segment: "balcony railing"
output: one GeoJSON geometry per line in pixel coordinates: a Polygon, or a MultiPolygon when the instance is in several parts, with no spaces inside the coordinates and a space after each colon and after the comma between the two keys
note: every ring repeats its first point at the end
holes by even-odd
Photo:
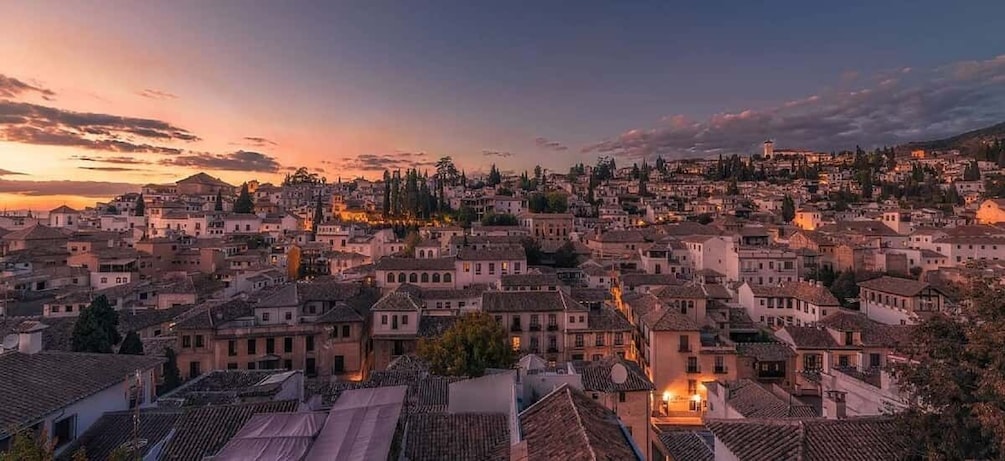
{"type": "Polygon", "coordinates": [[[522,332],[522,329],[520,325],[519,324],[515,324],[511,326],[511,331],[514,332],[522,332]]]}
{"type": "Polygon", "coordinates": [[[701,372],[700,367],[694,366],[689,366],[686,368],[686,372],[690,374],[696,374],[701,372]]]}
{"type": "Polygon", "coordinates": [[[556,353],[558,352],[558,348],[556,347],[549,347],[547,350],[548,353],[556,353]]]}
{"type": "Polygon", "coordinates": [[[529,331],[540,331],[541,329],[541,325],[539,324],[531,324],[529,327],[529,331]]]}
{"type": "Polygon", "coordinates": [[[724,374],[728,373],[728,367],[724,366],[718,366],[714,367],[714,373],[717,374],[724,374]]]}
{"type": "Polygon", "coordinates": [[[558,331],[558,325],[556,324],[549,324],[547,327],[547,331],[558,331]]]}

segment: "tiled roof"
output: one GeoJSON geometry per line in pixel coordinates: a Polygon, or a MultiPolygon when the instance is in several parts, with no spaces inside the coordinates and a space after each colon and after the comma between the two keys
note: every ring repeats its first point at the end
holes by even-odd
{"type": "Polygon", "coordinates": [[[698,285],[670,285],[653,290],[653,294],[658,298],[662,300],[683,298],[692,299],[703,299],[707,297],[706,293],[702,286],[698,285]]]}
{"type": "Polygon", "coordinates": [[[362,322],[366,319],[360,314],[360,312],[346,304],[340,302],[331,307],[329,310],[315,320],[315,323],[334,323],[357,322],[362,322]]]}
{"type": "Polygon", "coordinates": [[[657,285],[661,286],[676,285],[681,285],[681,282],[672,275],[668,274],[629,273],[627,274],[622,274],[620,278],[622,285],[630,287],[649,285],[657,285]]]}
{"type": "Polygon", "coordinates": [[[164,360],[157,357],[127,355],[53,352],[43,351],[35,354],[26,354],[15,352],[0,354],[0,433],[4,433],[9,427],[33,423],[45,415],[97,393],[112,386],[120,384],[137,370],[147,370],[160,365],[164,360]]]}
{"type": "Polygon", "coordinates": [[[594,237],[594,240],[604,243],[629,243],[634,242],[636,243],[645,241],[643,234],[637,231],[631,230],[610,230],[594,237]]]}
{"type": "Polygon", "coordinates": [[[789,325],[782,328],[779,333],[786,332],[791,338],[794,346],[798,349],[834,349],[840,347],[835,340],[827,330],[821,327],[813,326],[793,326],[789,325]]]}
{"type": "Polygon", "coordinates": [[[732,382],[720,383],[720,391],[726,394],[726,403],[746,418],[790,418],[813,417],[818,416],[811,407],[791,397],[789,401],[784,400],[759,384],[749,379],[741,379],[732,382]]]}
{"type": "Polygon", "coordinates": [[[573,460],[631,460],[638,459],[632,444],[627,438],[616,415],[609,410],[568,385],[563,385],[519,414],[521,426],[527,445],[528,459],[573,460]]]}
{"type": "Polygon", "coordinates": [[[263,413],[295,412],[300,404],[295,400],[286,400],[234,405],[212,405],[188,409],[176,422],[176,433],[167,445],[161,457],[162,461],[196,461],[215,454],[228,442],[253,415],[263,413]]]}
{"type": "Polygon", "coordinates": [[[656,331],[697,331],[702,328],[696,321],[674,309],[665,307],[661,307],[640,318],[643,323],[647,324],[650,329],[656,331]]]}
{"type": "Polygon", "coordinates": [[[736,346],[737,353],[742,356],[755,358],[758,361],[784,361],[796,355],[789,345],[779,342],[760,342],[758,343],[737,343],[736,346]]]}
{"type": "Polygon", "coordinates": [[[749,285],[755,296],[760,297],[789,297],[817,305],[818,306],[839,306],[840,304],[836,297],[825,287],[808,282],[802,281],[793,281],[789,282],[784,282],[778,286],[764,285],[749,285]]]}
{"type": "Polygon", "coordinates": [[[186,318],[175,325],[176,330],[212,329],[224,323],[241,317],[245,317],[253,315],[253,306],[246,300],[238,299],[221,303],[210,303],[198,308],[197,313],[186,318]]]}
{"type": "Polygon", "coordinates": [[[928,283],[916,280],[887,276],[884,276],[873,279],[859,282],[860,288],[865,288],[876,291],[893,294],[900,296],[911,297],[915,296],[925,289],[929,287],[928,283]]]}
{"type": "Polygon", "coordinates": [[[692,431],[661,431],[658,435],[659,440],[667,450],[671,460],[704,461],[714,461],[714,454],[713,450],[701,435],[692,431]]]}
{"type": "Polygon", "coordinates": [[[896,433],[895,422],[889,418],[869,417],[837,420],[817,419],[756,419],[712,420],[706,421],[706,426],[725,447],[739,459],[746,461],[827,461],[833,460],[854,461],[884,461],[905,459],[906,443],[892,435],[896,433]]]}
{"type": "Polygon", "coordinates": [[[439,336],[454,324],[461,317],[457,316],[427,315],[422,315],[419,320],[419,324],[417,334],[420,337],[430,337],[439,336]]]}
{"type": "Polygon", "coordinates": [[[632,331],[632,324],[617,310],[607,307],[601,307],[603,308],[590,310],[587,317],[587,331],[632,331]]]}
{"type": "Polygon", "coordinates": [[[35,225],[16,231],[11,232],[3,236],[1,240],[10,241],[54,240],[68,239],[68,236],[59,230],[40,224],[35,225]]]}
{"type": "MultiPolygon", "coordinates": [[[[77,450],[83,448],[89,460],[105,460],[118,448],[133,440],[135,411],[106,412],[85,432],[63,451],[59,459],[65,461],[69,461],[77,450]]],[[[159,442],[165,439],[169,434],[182,413],[181,409],[163,408],[142,409],[139,415],[138,438],[148,441],[141,449],[139,455],[143,457],[159,442]]]]}
{"type": "Polygon", "coordinates": [[[508,460],[508,450],[510,439],[507,415],[500,413],[471,413],[449,414],[426,413],[408,416],[404,450],[405,457],[411,461],[430,461],[448,460],[466,461],[496,460],[503,461],[508,460]]]}
{"type": "Polygon", "coordinates": [[[577,310],[585,310],[581,305],[566,295],[562,290],[557,291],[515,292],[487,292],[483,293],[482,309],[487,312],[531,312],[577,310]]]}
{"type": "Polygon", "coordinates": [[[828,234],[840,234],[844,235],[851,234],[857,234],[867,236],[878,236],[895,237],[899,235],[897,232],[878,221],[840,221],[836,223],[824,225],[818,229],[821,233],[828,234]]]}
{"type": "Polygon", "coordinates": [[[848,311],[837,311],[820,320],[818,324],[837,331],[856,331],[861,333],[861,340],[864,346],[896,347],[901,344],[908,344],[910,332],[915,328],[910,325],[888,325],[875,321],[860,313],[848,311]]]}
{"type": "Polygon", "coordinates": [[[374,270],[379,271],[399,271],[403,270],[416,271],[449,271],[454,270],[455,257],[431,258],[416,258],[394,257],[386,256],[379,259],[374,265],[374,270]]]}
{"type": "Polygon", "coordinates": [[[636,362],[614,356],[610,356],[598,361],[588,362],[580,362],[576,364],[582,379],[583,388],[587,391],[614,392],[649,391],[654,389],[653,385],[636,362]],[[612,369],[617,363],[624,367],[627,372],[627,378],[623,383],[617,383],[612,378],[612,369]]]}
{"type": "Polygon", "coordinates": [[[373,305],[372,310],[377,311],[419,311],[421,308],[420,303],[409,294],[405,292],[394,291],[387,294],[373,305]]]}

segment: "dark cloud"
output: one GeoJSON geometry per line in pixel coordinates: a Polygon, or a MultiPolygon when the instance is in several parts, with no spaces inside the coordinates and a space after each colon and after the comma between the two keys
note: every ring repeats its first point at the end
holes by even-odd
{"type": "Polygon", "coordinates": [[[178,96],[168,92],[152,89],[145,89],[136,93],[138,95],[147,98],[160,100],[177,99],[178,96]]]}
{"type": "Polygon", "coordinates": [[[47,100],[51,99],[56,95],[53,91],[36,85],[32,85],[17,79],[0,74],[0,97],[11,98],[18,96],[25,93],[37,93],[47,100]]]}
{"type": "Polygon", "coordinates": [[[274,157],[262,153],[247,151],[239,151],[227,154],[194,153],[182,155],[160,161],[161,165],[184,167],[198,169],[259,172],[278,172],[282,167],[274,157]]]}
{"type": "Polygon", "coordinates": [[[765,109],[719,114],[704,120],[693,120],[681,115],[665,118],[654,128],[630,130],[614,138],[583,148],[581,152],[637,158],[661,155],[671,157],[706,156],[721,153],[755,153],[764,139],[773,138],[779,147],[812,149],[826,151],[851,148],[857,145],[869,147],[942,137],[1001,122],[1005,117],[1005,55],[990,60],[963,62],[923,72],[906,68],[866,79],[856,78],[862,87],[854,91],[832,90],[765,109]]]}
{"type": "Polygon", "coordinates": [[[92,167],[82,166],[77,168],[81,169],[94,171],[113,172],[141,171],[146,171],[142,169],[123,167],[92,167]]]}
{"type": "Polygon", "coordinates": [[[375,154],[361,154],[354,158],[343,160],[338,166],[346,169],[358,171],[378,171],[430,167],[435,166],[435,161],[430,160],[426,153],[394,152],[395,153],[375,154]]]}
{"type": "Polygon", "coordinates": [[[110,197],[129,192],[137,192],[141,189],[139,184],[92,181],[34,181],[0,180],[0,193],[7,193],[28,196],[41,196],[68,195],[86,197],[110,197]]]}
{"type": "Polygon", "coordinates": [[[496,157],[507,158],[517,155],[511,152],[499,151],[494,151],[484,150],[482,153],[483,156],[492,156],[496,157]]]}
{"type": "Polygon", "coordinates": [[[556,141],[551,140],[547,138],[541,137],[537,137],[535,140],[535,144],[539,147],[559,152],[568,150],[568,147],[556,141]]]}
{"type": "Polygon", "coordinates": [[[0,104],[0,140],[31,144],[78,147],[91,150],[128,153],[151,153],[176,155],[181,153],[182,149],[151,144],[137,139],[142,138],[164,141],[199,141],[198,137],[187,130],[159,120],[118,116],[109,114],[74,112],[46,106],[2,100],[0,104]]]}
{"type": "Polygon", "coordinates": [[[71,156],[70,159],[86,162],[95,162],[113,164],[127,164],[132,165],[147,164],[151,164],[152,162],[132,157],[121,156],[113,157],[102,157],[80,156],[71,156]]]}
{"type": "Polygon", "coordinates": [[[26,175],[25,173],[17,172],[4,169],[0,169],[0,177],[6,176],[21,175],[26,175]]]}
{"type": "Polygon", "coordinates": [[[242,141],[245,144],[251,145],[255,147],[277,146],[278,144],[273,141],[263,137],[244,137],[242,141]]]}

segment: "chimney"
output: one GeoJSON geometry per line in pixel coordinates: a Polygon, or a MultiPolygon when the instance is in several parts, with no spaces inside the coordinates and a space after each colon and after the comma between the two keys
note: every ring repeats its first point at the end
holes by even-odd
{"type": "Polygon", "coordinates": [[[846,410],[846,392],[834,390],[828,390],[823,401],[823,408],[824,416],[828,419],[844,419],[847,417],[846,410]]]}
{"type": "Polygon", "coordinates": [[[24,321],[15,328],[14,332],[18,334],[18,352],[26,354],[34,354],[40,352],[43,346],[42,335],[42,330],[49,327],[41,322],[33,321],[24,321]]]}

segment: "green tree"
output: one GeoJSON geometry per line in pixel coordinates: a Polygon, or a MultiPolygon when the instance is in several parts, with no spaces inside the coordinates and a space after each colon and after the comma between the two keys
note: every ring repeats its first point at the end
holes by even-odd
{"type": "Polygon", "coordinates": [[[37,433],[28,427],[15,431],[9,450],[5,452],[0,452],[0,461],[51,461],[55,459],[54,453],[56,441],[49,438],[45,429],[37,433]]]}
{"type": "Polygon", "coordinates": [[[568,209],[567,197],[564,193],[556,192],[551,192],[546,195],[547,201],[547,212],[552,213],[565,213],[568,209]]]}
{"type": "Polygon", "coordinates": [[[214,211],[218,212],[222,212],[223,210],[223,203],[222,194],[221,190],[218,190],[216,196],[215,200],[214,211]]]}
{"type": "Polygon", "coordinates": [[[795,206],[794,201],[791,196],[787,195],[783,198],[781,214],[783,222],[787,223],[792,222],[795,217],[795,206]]]}
{"type": "Polygon", "coordinates": [[[531,237],[526,237],[520,240],[525,252],[528,265],[537,265],[541,264],[542,254],[540,243],[535,239],[531,237]]]}
{"type": "Polygon", "coordinates": [[[504,327],[495,320],[492,315],[484,312],[466,314],[458,320],[439,337],[421,339],[418,348],[418,355],[430,365],[431,371],[437,374],[451,376],[466,376],[475,377],[482,376],[488,368],[510,368],[516,360],[514,351],[508,341],[508,335],[504,327]]]}
{"type": "Polygon", "coordinates": [[[134,331],[130,331],[125,336],[120,345],[118,353],[128,355],[144,355],[143,344],[138,334],[134,331]]]}
{"type": "Polygon", "coordinates": [[[856,278],[856,274],[853,270],[849,270],[838,273],[834,281],[830,286],[830,290],[835,297],[841,302],[842,306],[847,307],[852,303],[847,300],[857,298],[859,294],[859,287],[856,278]]]}
{"type": "Polygon", "coordinates": [[[166,361],[163,367],[163,383],[161,388],[158,392],[162,394],[178,387],[181,383],[181,377],[177,362],[177,354],[172,348],[168,347],[164,352],[166,361]]]}
{"type": "Polygon", "coordinates": [[[964,170],[963,179],[966,181],[975,181],[980,180],[981,176],[978,164],[976,160],[971,160],[966,166],[964,170]]]}
{"type": "Polygon", "coordinates": [[[314,214],[312,221],[312,232],[315,236],[317,233],[319,224],[323,221],[324,217],[324,210],[322,200],[320,194],[317,198],[314,214]]]}
{"type": "Polygon", "coordinates": [[[383,218],[388,218],[391,213],[391,176],[389,171],[385,170],[383,175],[384,189],[383,193],[382,214],[383,218]]]}
{"type": "Polygon", "coordinates": [[[419,234],[416,230],[410,230],[404,240],[404,253],[410,257],[414,257],[415,253],[415,249],[417,245],[421,242],[421,238],[419,234]]]}
{"type": "Polygon", "coordinates": [[[491,212],[484,215],[481,221],[482,224],[488,226],[517,226],[519,223],[517,217],[511,214],[503,213],[496,214],[491,212]]]}
{"type": "Polygon", "coordinates": [[[254,213],[254,204],[249,191],[247,183],[244,183],[241,188],[240,193],[234,204],[234,213],[254,213]]]}
{"type": "Polygon", "coordinates": [[[140,194],[137,199],[135,205],[134,209],[135,216],[140,217],[145,216],[145,204],[144,199],[142,194],[140,194]]]}
{"type": "Polygon", "coordinates": [[[569,240],[557,249],[554,255],[554,266],[562,268],[568,268],[575,267],[578,263],[578,256],[576,253],[574,244],[569,240]]]}
{"type": "Polygon", "coordinates": [[[909,455],[915,459],[943,460],[984,459],[1002,459],[1005,454],[1005,342],[1005,308],[1005,288],[974,279],[966,289],[966,294],[957,314],[937,314],[926,319],[911,332],[909,344],[901,346],[908,354],[908,361],[894,363],[890,368],[908,405],[906,410],[895,414],[903,435],[913,445],[909,455]]]}
{"type": "Polygon", "coordinates": [[[71,340],[73,352],[111,353],[114,345],[118,344],[122,339],[117,329],[119,321],[118,313],[113,310],[105,296],[101,295],[94,299],[87,308],[82,311],[74,325],[71,340]]]}

